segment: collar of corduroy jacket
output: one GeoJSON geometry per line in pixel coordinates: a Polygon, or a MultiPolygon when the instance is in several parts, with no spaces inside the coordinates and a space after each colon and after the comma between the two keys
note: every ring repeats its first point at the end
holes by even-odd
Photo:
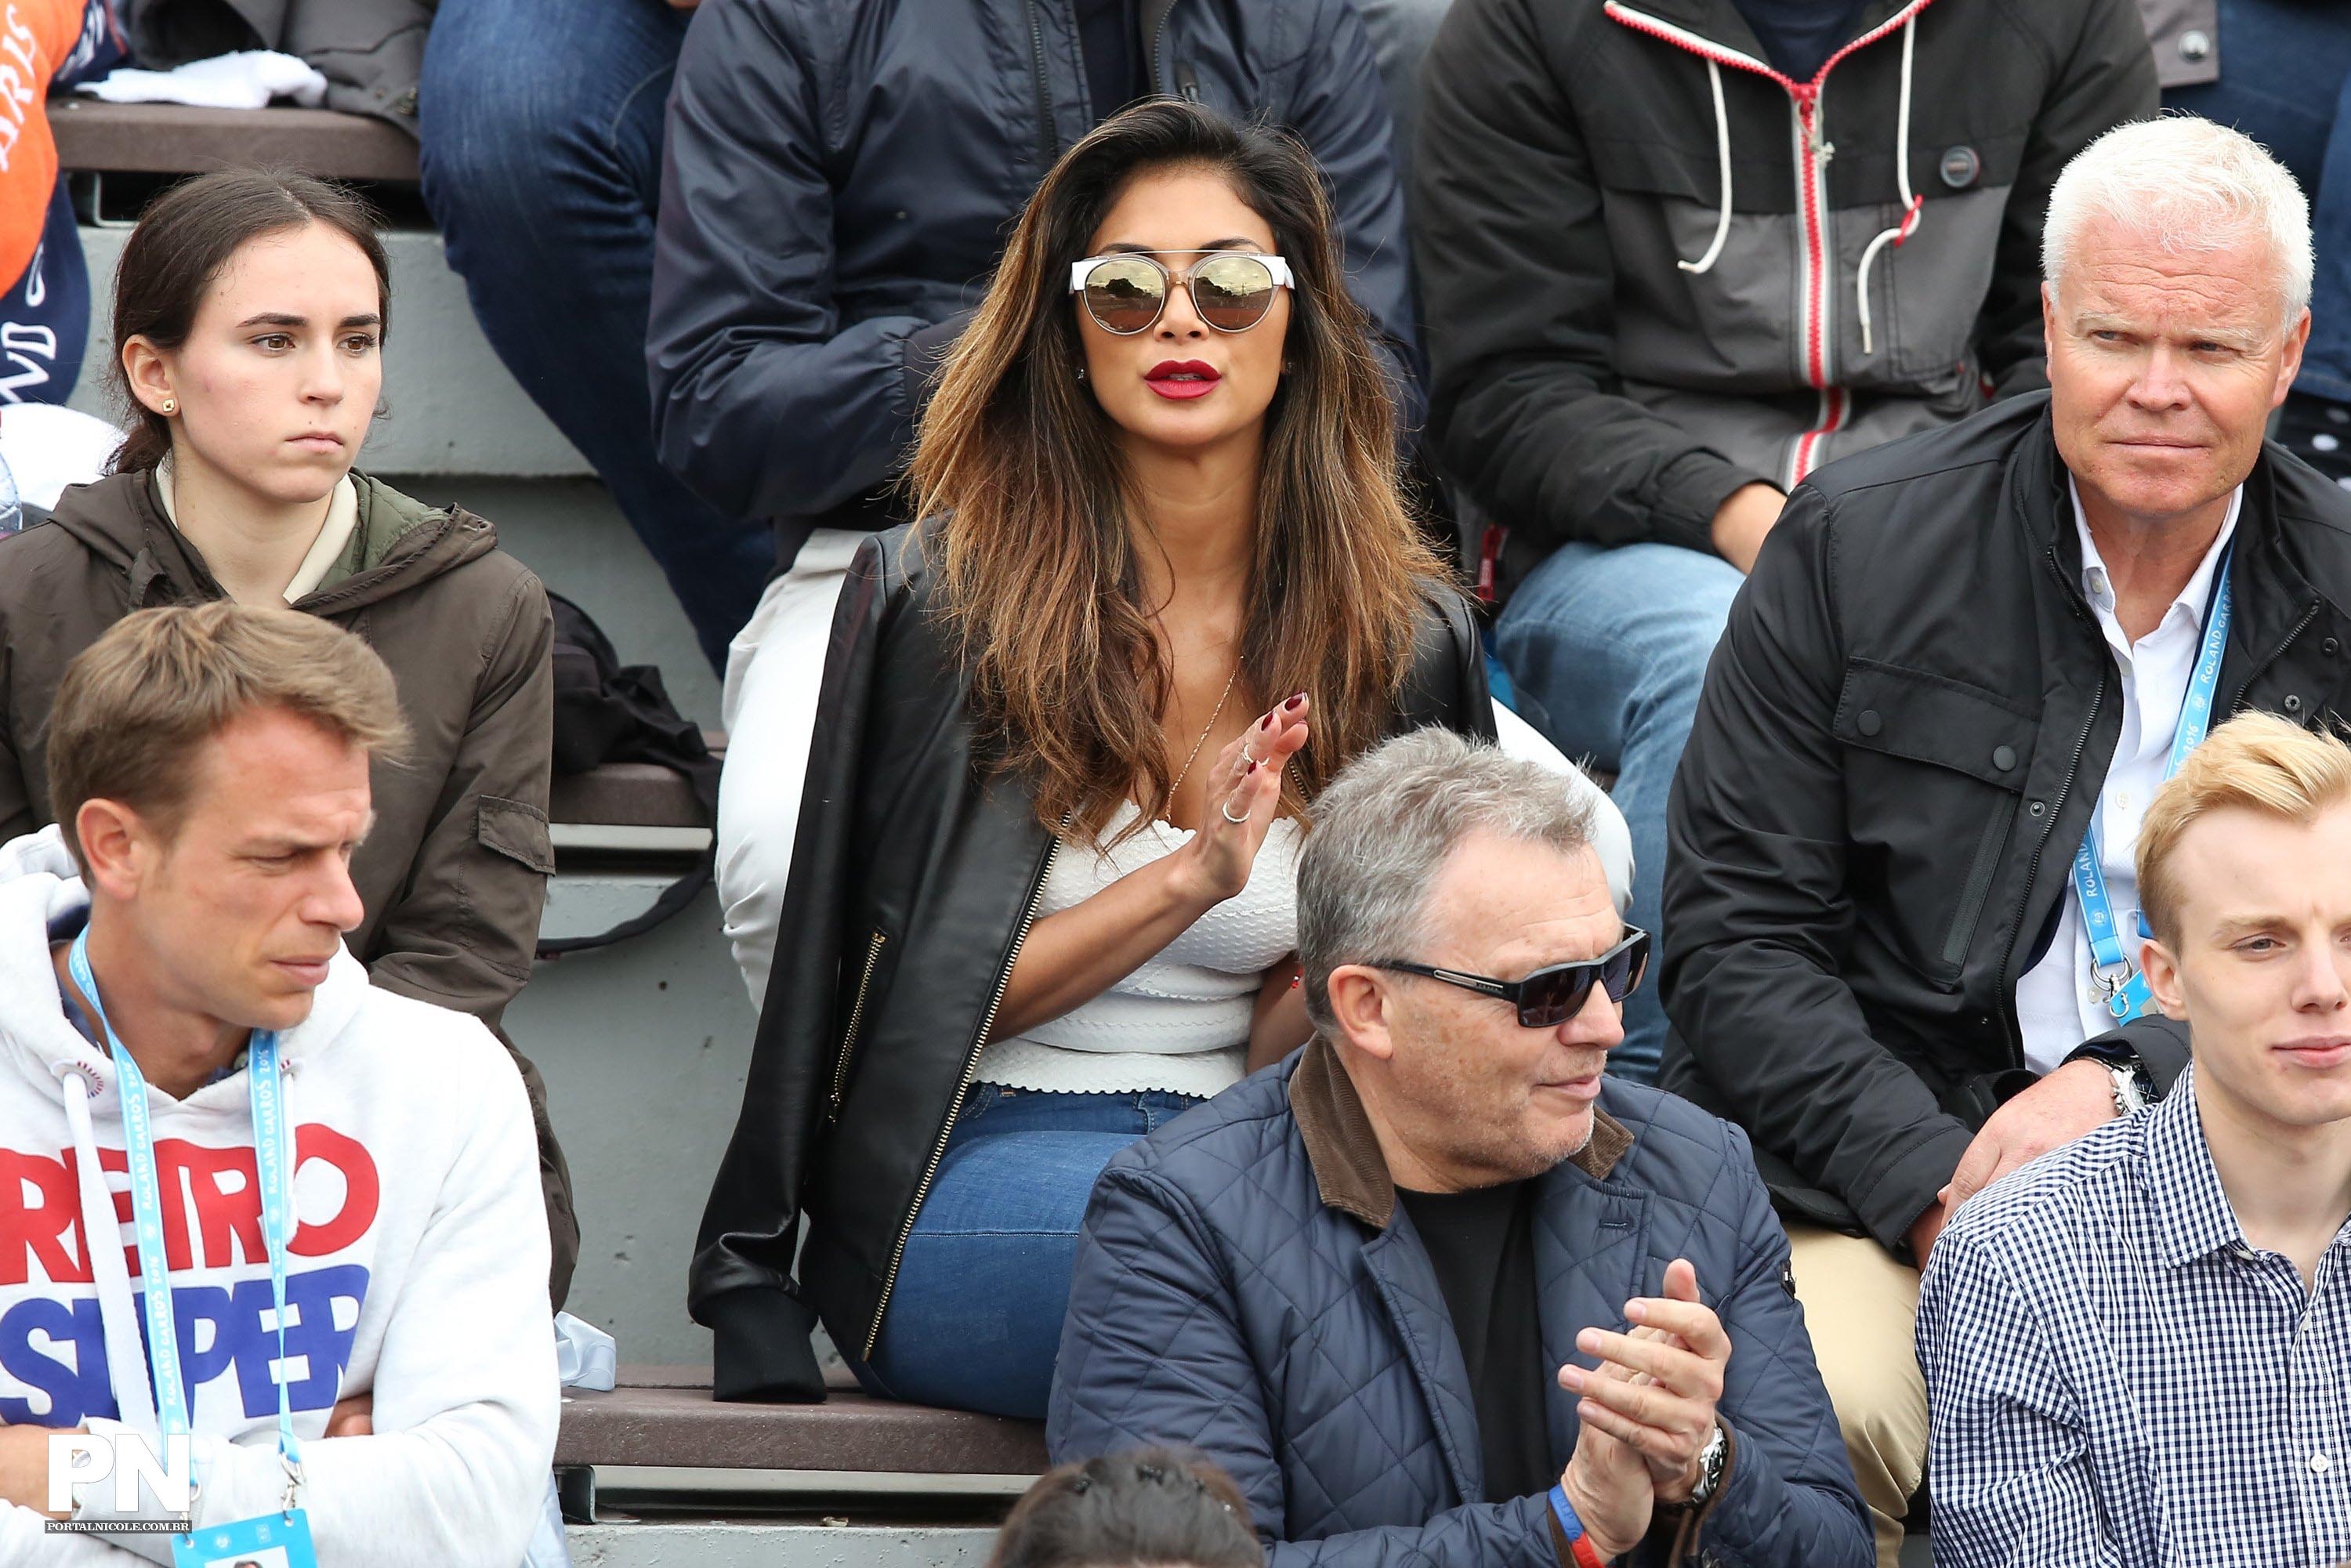
{"type": "MultiPolygon", "coordinates": [[[[1320,1036],[1308,1045],[1290,1081],[1289,1098],[1323,1203],[1384,1231],[1394,1217],[1396,1189],[1365,1109],[1333,1047],[1320,1036]]],[[[1595,1106],[1591,1138],[1569,1161],[1595,1180],[1604,1180],[1634,1141],[1628,1129],[1595,1106]]]]}

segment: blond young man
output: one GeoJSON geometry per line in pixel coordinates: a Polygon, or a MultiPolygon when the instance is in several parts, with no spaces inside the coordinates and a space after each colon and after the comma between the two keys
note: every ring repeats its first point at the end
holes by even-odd
{"type": "Polygon", "coordinates": [[[1972,1200],[1943,1232],[1923,1281],[1917,1340],[1931,1393],[1935,1560],[1938,1566],[2178,1563],[2335,1563],[2351,1553],[2351,746],[2270,716],[2246,715],[2216,730],[2154,798],[2137,840],[2137,872],[2147,928],[2140,963],[2164,1015],[2187,1023],[2192,1062],[2166,1100],[2028,1165],[1972,1200]]]}

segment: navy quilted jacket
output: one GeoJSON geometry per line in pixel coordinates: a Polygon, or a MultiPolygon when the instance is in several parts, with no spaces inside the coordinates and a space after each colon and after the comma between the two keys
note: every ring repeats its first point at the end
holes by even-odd
{"type": "MultiPolygon", "coordinates": [[[[1055,1462],[1155,1444],[1196,1447],[1226,1467],[1249,1499],[1274,1568],[1316,1564],[1559,1568],[1544,1497],[1485,1503],[1472,1390],[1430,1261],[1379,1162],[1362,1109],[1329,1048],[1315,1044],[1180,1118],[1114,1158],[1092,1196],[1048,1419],[1055,1462]]],[[[1719,1413],[1734,1446],[1726,1482],[1694,1531],[1662,1521],[1628,1562],[1657,1564],[1693,1553],[1723,1564],[1868,1568],[1872,1539],[1792,1289],[1788,1244],[1753,1167],[1745,1134],[1668,1094],[1611,1080],[1592,1149],[1543,1176],[1535,1239],[1545,1361],[1593,1365],[1573,1344],[1586,1324],[1624,1331],[1626,1299],[1661,1293],[1665,1265],[1686,1256],[1734,1343],[1719,1413]]],[[[1553,1460],[1563,1467],[1577,1437],[1574,1400],[1552,1384],[1547,1400],[1553,1460]]]]}

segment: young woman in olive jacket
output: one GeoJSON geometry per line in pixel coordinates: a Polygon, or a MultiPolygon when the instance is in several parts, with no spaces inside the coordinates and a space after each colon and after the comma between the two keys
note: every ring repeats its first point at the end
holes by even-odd
{"type": "Polygon", "coordinates": [[[1392,404],[1365,319],[1346,293],[1321,177],[1295,141],[1163,100],[1111,120],[1071,151],[1040,185],[926,413],[908,483],[924,523],[867,542],[838,606],[774,964],[741,1116],[706,1210],[691,1283],[693,1314],[715,1330],[720,1398],[821,1398],[809,1333],[820,1317],[869,1391],[1003,1414],[1041,1416],[1086,1194],[1115,1150],[1309,1038],[1294,977],[1291,854],[1312,794],[1349,759],[1397,728],[1437,723],[1490,738],[1495,722],[1473,624],[1396,497],[1392,404]],[[810,1228],[793,1283],[800,1217],[810,1228]]]}
{"type": "MultiPolygon", "coordinates": [[[[219,599],[290,606],[341,623],[368,641],[392,671],[413,738],[408,756],[373,768],[374,826],[350,867],[366,914],[345,941],[379,986],[496,1022],[528,977],[552,852],[545,817],[552,747],[551,617],[544,589],[479,517],[425,506],[352,469],[382,392],[381,345],[389,308],[388,260],[365,204],[343,190],[303,176],[227,170],[186,182],[152,203],[125,246],[115,287],[116,371],[134,423],[108,478],[67,491],[48,522],[0,543],[0,841],[53,821],[43,757],[53,695],[68,663],[133,609],[219,599]]],[[[568,1178],[537,1075],[523,1061],[538,1128],[559,1304],[578,1253],[568,1178]]]]}

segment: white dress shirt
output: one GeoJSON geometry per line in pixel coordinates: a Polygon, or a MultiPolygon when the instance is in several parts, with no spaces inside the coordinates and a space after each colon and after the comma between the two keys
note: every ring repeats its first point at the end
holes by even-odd
{"type": "MultiPolygon", "coordinates": [[[[2241,504],[2241,488],[2231,495],[2221,528],[2190,579],[2153,631],[2133,643],[2116,621],[2115,592],[2084,514],[2078,490],[2068,479],[2082,558],[2082,590],[2119,671],[2123,706],[2120,734],[2097,803],[2102,866],[2125,953],[2136,964],[2138,945],[2134,855],[2146,808],[2165,775],[2180,711],[2198,657],[2218,564],[2234,533],[2241,504]]],[[[2093,955],[2068,868],[2077,844],[2051,844],[2048,857],[2068,879],[2057,928],[2045,954],[2017,983],[2016,1008],[2027,1065],[2038,1072],[2052,1071],[2083,1040],[2116,1026],[2093,977],[2093,955]]]]}

